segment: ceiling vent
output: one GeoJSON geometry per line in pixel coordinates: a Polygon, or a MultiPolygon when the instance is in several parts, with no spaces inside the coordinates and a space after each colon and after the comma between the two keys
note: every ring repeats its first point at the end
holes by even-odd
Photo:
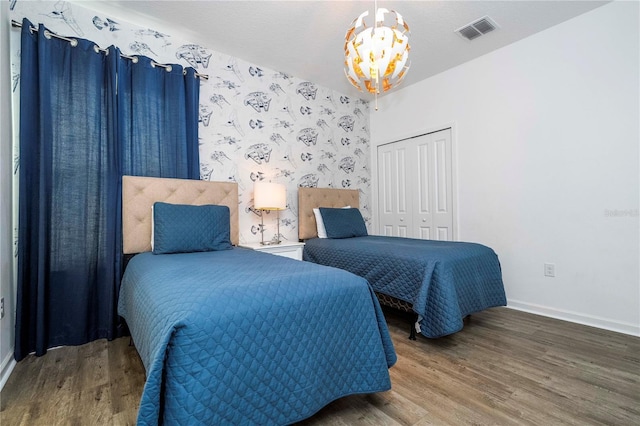
{"type": "Polygon", "coordinates": [[[493,20],[487,16],[481,18],[454,31],[463,37],[468,40],[473,40],[498,28],[497,24],[493,20]]]}

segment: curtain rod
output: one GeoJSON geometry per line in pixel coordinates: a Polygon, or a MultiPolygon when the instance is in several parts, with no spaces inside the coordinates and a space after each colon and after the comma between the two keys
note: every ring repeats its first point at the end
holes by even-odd
{"type": "MultiPolygon", "coordinates": [[[[68,38],[49,31],[50,30],[45,30],[45,37],[49,38],[54,37],[69,42],[73,47],[77,46],[78,42],[76,39],[68,38]]],[[[158,66],[163,68],[169,72],[172,70],[172,66],[168,64],[161,64],[156,62],[152,60],[151,63],[152,67],[158,66]]],[[[121,57],[131,60],[134,64],[138,62],[138,56],[131,56],[120,54],[121,57]]],[[[101,48],[96,44],[94,44],[94,49],[96,53],[101,52],[108,53],[108,49],[101,48]]],[[[22,28],[22,24],[19,22],[12,19],[11,22],[12,27],[22,28]]],[[[195,76],[205,80],[209,80],[209,76],[205,74],[201,74],[196,72],[195,76]]],[[[29,28],[31,32],[35,31],[37,32],[39,28],[32,27],[29,28]]],[[[182,72],[186,74],[186,70],[182,72]]]]}

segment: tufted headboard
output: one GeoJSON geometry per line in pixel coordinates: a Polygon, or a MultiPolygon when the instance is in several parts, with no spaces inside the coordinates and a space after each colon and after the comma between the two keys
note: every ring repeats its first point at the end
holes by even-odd
{"type": "Polygon", "coordinates": [[[324,188],[308,188],[300,187],[298,193],[298,215],[299,239],[303,240],[317,237],[317,228],[313,208],[324,207],[336,208],[340,207],[349,206],[359,209],[359,191],[355,190],[324,188]]]}
{"type": "Polygon", "coordinates": [[[156,201],[177,204],[201,205],[208,204],[226,205],[230,208],[231,230],[231,243],[237,245],[239,241],[238,212],[238,190],[237,183],[227,182],[213,182],[197,180],[161,178],[127,176],[123,176],[122,183],[123,248],[124,254],[133,254],[142,252],[151,251],[151,220],[152,206],[156,201]]]}

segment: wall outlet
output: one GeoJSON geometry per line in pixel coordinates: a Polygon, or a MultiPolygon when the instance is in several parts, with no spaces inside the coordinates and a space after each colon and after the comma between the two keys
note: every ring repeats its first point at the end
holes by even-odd
{"type": "Polygon", "coordinates": [[[547,263],[545,263],[544,266],[544,276],[549,277],[555,277],[555,264],[547,263]]]}
{"type": "Polygon", "coordinates": [[[5,314],[4,305],[4,297],[3,297],[1,298],[0,299],[0,319],[3,319],[5,314]]]}

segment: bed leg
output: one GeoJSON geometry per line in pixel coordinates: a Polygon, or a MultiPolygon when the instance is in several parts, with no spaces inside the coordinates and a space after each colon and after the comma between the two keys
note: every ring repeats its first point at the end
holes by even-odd
{"type": "Polygon", "coordinates": [[[418,314],[414,314],[411,319],[410,330],[409,340],[416,340],[416,335],[417,327],[419,327],[419,322],[420,318],[418,314]]]}

